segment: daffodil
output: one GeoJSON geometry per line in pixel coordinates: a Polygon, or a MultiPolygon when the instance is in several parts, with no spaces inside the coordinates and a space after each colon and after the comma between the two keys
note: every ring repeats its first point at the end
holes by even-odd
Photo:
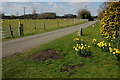
{"type": "Polygon", "coordinates": [[[90,48],[90,46],[87,47],[90,48]]]}
{"type": "Polygon", "coordinates": [[[76,44],[76,47],[80,46],[78,45],[80,44],[76,44]]]}
{"type": "Polygon", "coordinates": [[[117,48],[116,53],[120,54],[120,52],[117,48]]]}
{"type": "Polygon", "coordinates": [[[113,39],[116,39],[116,37],[113,37],[113,39]]]}
{"type": "Polygon", "coordinates": [[[77,47],[73,46],[74,49],[77,47]]]}
{"type": "Polygon", "coordinates": [[[79,40],[79,38],[74,38],[74,40],[79,40]]]}
{"type": "Polygon", "coordinates": [[[81,46],[77,47],[80,49],[81,49],[81,46]]]}
{"type": "Polygon", "coordinates": [[[81,44],[82,46],[84,45],[82,44],[81,44]]]}
{"type": "Polygon", "coordinates": [[[111,46],[111,43],[108,43],[108,46],[111,46]]]}
{"type": "Polygon", "coordinates": [[[109,51],[112,52],[113,52],[113,50],[110,46],[109,51]]]}
{"type": "Polygon", "coordinates": [[[113,54],[116,54],[114,51],[113,54]]]}
{"type": "Polygon", "coordinates": [[[93,39],[92,43],[96,42],[97,40],[98,39],[93,39]]]}
{"type": "Polygon", "coordinates": [[[79,49],[75,48],[76,51],[79,51],[79,49]]]}
{"type": "Polygon", "coordinates": [[[105,46],[107,46],[107,43],[104,43],[105,46]]]}
{"type": "Polygon", "coordinates": [[[84,48],[82,45],[81,50],[84,48]]]}
{"type": "Polygon", "coordinates": [[[119,49],[114,48],[115,51],[119,49]]]}

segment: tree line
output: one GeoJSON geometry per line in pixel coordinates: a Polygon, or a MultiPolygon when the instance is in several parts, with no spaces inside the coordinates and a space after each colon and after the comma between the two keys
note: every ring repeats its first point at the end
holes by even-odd
{"type": "Polygon", "coordinates": [[[77,18],[82,19],[95,20],[93,19],[98,17],[96,16],[91,16],[90,10],[89,12],[87,9],[81,9],[83,10],[79,10],[77,14],[78,15],[70,14],[66,14],[62,16],[55,15],[57,14],[55,13],[48,13],[50,12],[38,14],[37,13],[27,14],[19,16],[14,15],[8,16],[4,14],[2,14],[2,19],[50,19],[63,18],[77,18]]]}
{"type": "Polygon", "coordinates": [[[36,14],[27,14],[19,16],[15,16],[15,15],[8,16],[4,14],[2,14],[2,19],[50,19],[63,18],[77,18],[77,15],[70,14],[66,14],[63,16],[57,16],[56,13],[44,13],[40,14],[34,13],[36,14]]]}

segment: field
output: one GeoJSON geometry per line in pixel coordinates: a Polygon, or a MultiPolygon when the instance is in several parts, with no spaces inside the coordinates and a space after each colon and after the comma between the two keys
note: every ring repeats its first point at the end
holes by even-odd
{"type": "MultiPolygon", "coordinates": [[[[23,23],[23,28],[24,36],[36,34],[45,32],[50,31],[57,29],[68,27],[72,26],[86,22],[86,21],[75,19],[35,19],[37,20],[30,19],[32,20],[28,19],[30,20],[24,19],[26,20],[21,20],[22,25],[23,23]],[[36,26],[36,30],[35,28],[36,26]]],[[[18,29],[19,30],[18,28],[20,20],[16,19],[17,20],[3,20],[2,23],[2,30],[3,38],[8,38],[6,39],[11,38],[9,25],[11,25],[13,32],[14,37],[19,37],[19,33],[18,29]]]]}
{"type": "Polygon", "coordinates": [[[107,52],[103,52],[100,48],[96,47],[94,47],[92,43],[92,39],[95,38],[99,41],[103,41],[102,40],[99,28],[100,27],[100,23],[97,23],[97,25],[95,27],[91,26],[84,29],[83,28],[84,35],[82,36],[77,36],[77,32],[71,34],[61,38],[53,41],[49,43],[33,49],[27,51],[20,54],[16,54],[16,55],[3,60],[3,78],[118,78],[118,61],[113,58],[113,56],[109,55],[111,53],[107,52]],[[90,49],[92,52],[92,57],[81,57],[77,55],[73,48],[74,42],[74,38],[75,38],[78,37],[84,40],[87,44],[91,46],[90,49]],[[56,52],[58,55],[53,56],[48,59],[42,58],[40,59],[36,58],[35,60],[35,55],[42,52],[42,53],[49,52],[51,51],[56,52]],[[34,56],[31,58],[32,54],[34,56]]]}

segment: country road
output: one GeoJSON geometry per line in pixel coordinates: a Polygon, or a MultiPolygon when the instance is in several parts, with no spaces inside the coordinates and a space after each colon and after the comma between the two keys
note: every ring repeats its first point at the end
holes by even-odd
{"type": "Polygon", "coordinates": [[[18,39],[8,41],[2,42],[2,58],[4,58],[14,55],[16,53],[21,52],[28,49],[34,48],[36,47],[44,44],[59,38],[72,33],[77,31],[81,28],[80,27],[84,28],[89,26],[95,23],[97,21],[91,21],[89,22],[75,26],[61,29],[49,32],[44,33],[31,36],[18,39]]]}

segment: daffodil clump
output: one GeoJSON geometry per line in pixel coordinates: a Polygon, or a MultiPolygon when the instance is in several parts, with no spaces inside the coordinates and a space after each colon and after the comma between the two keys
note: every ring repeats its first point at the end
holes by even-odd
{"type": "Polygon", "coordinates": [[[111,43],[107,43],[104,41],[98,42],[97,39],[94,38],[92,41],[92,42],[95,47],[98,47],[102,49],[102,51],[107,52],[109,52],[109,47],[111,47],[111,43]]]}
{"type": "Polygon", "coordinates": [[[97,43],[98,43],[97,39],[94,38],[92,41],[93,45],[96,47],[97,47],[97,43]]]}
{"type": "Polygon", "coordinates": [[[105,43],[105,41],[100,41],[102,42],[97,43],[97,46],[101,48],[103,50],[101,51],[108,52],[109,52],[109,48],[111,47],[111,43],[105,43]]]}
{"type": "Polygon", "coordinates": [[[90,56],[91,54],[90,50],[90,46],[89,46],[85,43],[84,43],[83,39],[74,38],[76,39],[74,39],[75,43],[75,46],[73,46],[74,49],[78,55],[83,56],[90,56]]]}
{"type": "Polygon", "coordinates": [[[115,48],[109,47],[109,49],[110,53],[116,57],[118,59],[120,59],[120,50],[115,48]]]}
{"type": "Polygon", "coordinates": [[[104,41],[98,42],[97,39],[93,39],[93,41],[92,42],[95,47],[97,47],[101,48],[103,50],[101,51],[108,52],[109,52],[113,55],[118,59],[120,59],[120,50],[116,48],[112,48],[112,47],[111,43],[107,43],[104,41]],[[96,45],[97,43],[97,46],[96,45]]]}

